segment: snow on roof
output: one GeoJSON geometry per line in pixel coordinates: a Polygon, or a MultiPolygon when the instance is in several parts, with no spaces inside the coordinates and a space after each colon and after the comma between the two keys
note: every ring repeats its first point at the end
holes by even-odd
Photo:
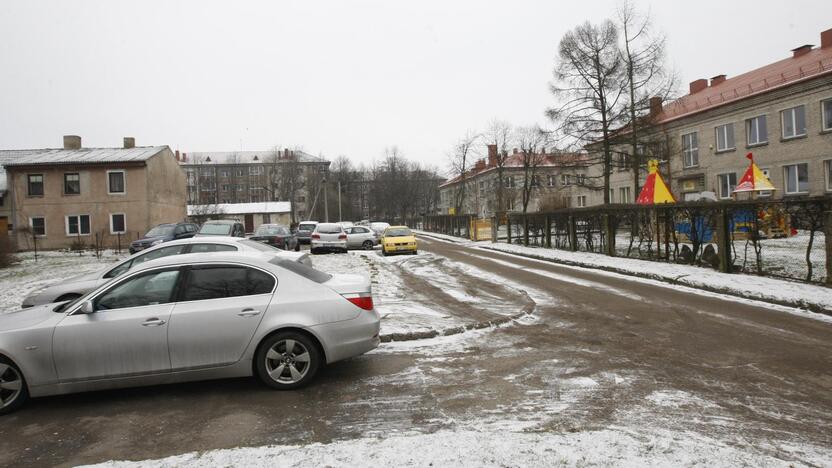
{"type": "Polygon", "coordinates": [[[695,93],[686,95],[664,106],[662,112],[657,117],[656,123],[667,122],[770,91],[800,82],[832,73],[832,46],[823,48],[816,48],[802,55],[790,57],[761,67],[710,86],[695,93]]]}
{"type": "MultiPolygon", "coordinates": [[[[180,164],[186,165],[225,164],[248,164],[267,163],[274,162],[275,156],[279,157],[278,161],[282,161],[285,154],[284,151],[275,152],[274,150],[267,150],[265,151],[238,151],[216,152],[193,152],[185,153],[185,160],[180,160],[180,164]]],[[[328,162],[323,158],[314,156],[299,150],[290,150],[290,153],[300,162],[328,162]]]]}
{"type": "Polygon", "coordinates": [[[275,202],[243,203],[227,204],[205,205],[187,205],[187,211],[189,216],[196,214],[209,213],[226,214],[235,215],[233,214],[287,213],[291,211],[291,203],[287,201],[277,201],[275,202]]]}
{"type": "Polygon", "coordinates": [[[51,149],[13,150],[0,150],[0,163],[5,167],[37,165],[87,164],[142,162],[147,160],[168,148],[167,146],[151,146],[153,147],[114,148],[51,149]]]}
{"type": "MultiPolygon", "coordinates": [[[[587,155],[583,153],[550,153],[543,155],[543,160],[537,167],[541,168],[550,167],[584,167],[587,163],[587,155]]],[[[496,169],[496,166],[488,166],[483,160],[479,160],[479,164],[475,164],[466,174],[466,178],[477,176],[491,171],[496,169]]],[[[519,168],[523,168],[523,152],[510,154],[504,163],[503,167],[507,169],[519,168]]],[[[456,183],[463,177],[457,176],[443,182],[439,187],[442,188],[456,183]]]]}

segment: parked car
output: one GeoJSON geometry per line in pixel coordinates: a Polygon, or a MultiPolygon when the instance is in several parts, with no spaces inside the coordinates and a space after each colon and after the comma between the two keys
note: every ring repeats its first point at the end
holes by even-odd
{"type": "Polygon", "coordinates": [[[109,388],[128,387],[209,379],[257,376],[265,385],[278,390],[294,389],[310,383],[322,366],[367,352],[379,346],[379,316],[373,306],[370,279],[360,275],[330,275],[276,255],[190,254],[165,257],[149,261],[71,303],[44,305],[0,315],[0,414],[9,413],[24,404],[28,398],[109,388]]]}
{"type": "Polygon", "coordinates": [[[44,304],[61,302],[73,300],[106,283],[147,261],[167,256],[192,253],[227,252],[254,253],[259,254],[270,253],[311,266],[311,259],[307,253],[298,254],[287,252],[253,241],[237,237],[216,237],[204,238],[196,237],[166,243],[146,250],[132,256],[112,266],[99,271],[70,278],[49,286],[44,289],[25,298],[21,307],[26,308],[44,304]]]}
{"type": "Polygon", "coordinates": [[[314,254],[326,251],[339,252],[347,253],[347,235],[343,228],[338,223],[318,223],[311,235],[311,253],[314,254]]]}
{"type": "Polygon", "coordinates": [[[360,249],[371,250],[379,243],[377,235],[367,227],[359,226],[355,226],[345,229],[347,236],[347,249],[360,249]]]}
{"type": "Polygon", "coordinates": [[[245,228],[241,222],[233,220],[211,220],[204,223],[196,235],[197,237],[206,236],[220,236],[245,237],[245,228]]]}
{"type": "Polygon", "coordinates": [[[304,244],[310,244],[312,232],[315,230],[315,226],[319,223],[316,221],[303,221],[298,224],[297,229],[295,233],[298,239],[299,243],[304,244]]]}
{"type": "Polygon", "coordinates": [[[393,226],[386,228],[381,238],[382,250],[382,255],[388,255],[402,253],[406,253],[417,254],[417,242],[415,237],[411,230],[406,226],[393,226]]]}
{"type": "Polygon", "coordinates": [[[290,229],[286,226],[277,224],[261,224],[256,230],[253,235],[249,239],[260,242],[265,243],[284,250],[289,250],[300,251],[300,244],[295,234],[291,233],[290,229]]]}
{"type": "Polygon", "coordinates": [[[380,237],[384,230],[390,226],[390,224],[385,222],[371,222],[369,225],[370,229],[372,230],[380,237]]]}
{"type": "Polygon", "coordinates": [[[130,243],[128,250],[132,254],[156,245],[173,240],[193,237],[199,229],[198,225],[191,223],[168,223],[158,225],[151,229],[141,238],[130,243]]]}

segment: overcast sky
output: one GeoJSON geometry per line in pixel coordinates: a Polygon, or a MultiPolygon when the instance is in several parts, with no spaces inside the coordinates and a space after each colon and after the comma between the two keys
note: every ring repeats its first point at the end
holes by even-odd
{"type": "MultiPolygon", "coordinates": [[[[182,151],[264,150],[276,145],[296,147],[331,159],[343,154],[360,163],[379,158],[386,146],[398,145],[406,156],[441,166],[453,142],[468,130],[481,130],[495,117],[520,125],[546,124],[543,112],[552,102],[548,89],[559,40],[566,31],[586,20],[596,22],[613,15],[616,1],[457,1],[329,0],[234,2],[3,0],[0,4],[0,149],[60,147],[64,133],[82,135],[84,146],[118,146],[123,136],[135,136],[139,145],[166,145],[182,151]]],[[[819,44],[819,32],[832,27],[830,0],[752,1],[701,0],[690,2],[637,2],[641,10],[651,9],[656,25],[669,36],[669,57],[685,88],[692,79],[726,73],[729,77],[791,55],[789,50],[804,43],[819,44]]]]}

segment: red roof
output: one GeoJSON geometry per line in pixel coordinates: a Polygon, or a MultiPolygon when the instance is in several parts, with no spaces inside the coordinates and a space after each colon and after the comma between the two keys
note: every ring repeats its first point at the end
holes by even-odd
{"type": "MultiPolygon", "coordinates": [[[[544,161],[537,167],[562,167],[570,165],[582,165],[586,163],[587,155],[582,153],[557,153],[553,154],[544,154],[544,161]]],[[[476,165],[470,170],[466,172],[466,178],[477,176],[494,170],[498,167],[485,165],[484,160],[477,160],[480,164],[476,165]]],[[[508,156],[503,167],[506,168],[518,168],[523,166],[523,153],[516,153],[508,156]]],[[[457,176],[446,181],[439,186],[442,187],[453,184],[461,180],[462,176],[457,176]]]]}
{"type": "Polygon", "coordinates": [[[826,75],[832,74],[832,46],[823,48],[816,48],[800,56],[787,58],[726,80],[714,86],[710,86],[696,93],[687,95],[664,106],[661,114],[657,115],[655,123],[664,123],[743,99],[768,92],[792,84],[826,75]]]}

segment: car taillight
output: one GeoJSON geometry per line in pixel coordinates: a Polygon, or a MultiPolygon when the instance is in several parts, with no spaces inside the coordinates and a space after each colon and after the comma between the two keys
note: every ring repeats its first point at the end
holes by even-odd
{"type": "Polygon", "coordinates": [[[343,297],[358,307],[364,310],[372,310],[374,306],[373,302],[372,295],[368,293],[364,293],[360,294],[344,294],[343,297]]]}
{"type": "Polygon", "coordinates": [[[341,240],[345,240],[347,239],[347,235],[342,233],[342,234],[339,235],[338,239],[341,240]]]}
{"type": "Polygon", "coordinates": [[[311,238],[314,239],[320,239],[320,235],[316,233],[315,233],[311,235],[311,238]]]}

